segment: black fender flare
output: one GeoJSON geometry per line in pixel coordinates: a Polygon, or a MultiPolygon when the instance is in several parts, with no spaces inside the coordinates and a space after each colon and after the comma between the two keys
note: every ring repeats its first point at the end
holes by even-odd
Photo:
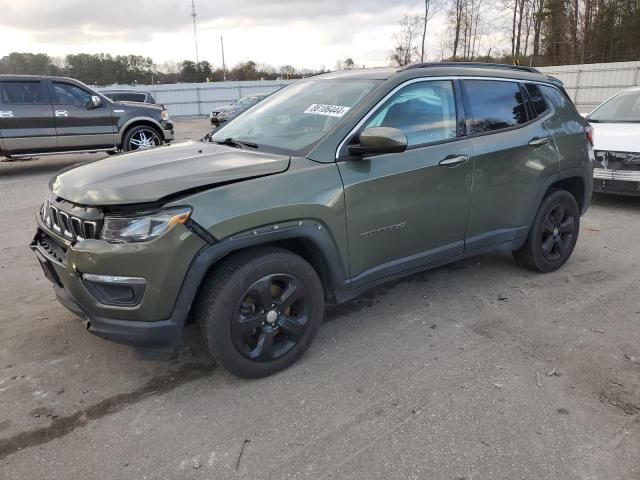
{"type": "Polygon", "coordinates": [[[281,224],[241,233],[224,240],[204,246],[194,257],[189,267],[182,284],[175,303],[171,319],[182,330],[202,281],[211,267],[230,254],[246,248],[269,244],[279,241],[293,239],[303,239],[308,241],[317,249],[326,265],[333,288],[337,289],[345,283],[346,277],[337,247],[330,233],[324,225],[313,221],[295,221],[281,224]]]}

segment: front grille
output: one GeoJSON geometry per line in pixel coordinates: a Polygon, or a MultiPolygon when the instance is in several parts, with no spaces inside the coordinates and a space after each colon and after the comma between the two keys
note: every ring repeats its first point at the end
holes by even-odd
{"type": "Polygon", "coordinates": [[[42,219],[48,228],[57,234],[73,242],[88,239],[98,239],[102,226],[102,215],[97,209],[90,207],[84,207],[76,205],[59,198],[49,196],[43,204],[40,213],[42,219]]]}
{"type": "Polygon", "coordinates": [[[640,153],[595,150],[595,155],[596,167],[601,167],[607,170],[617,170],[640,171],[640,153]]]}
{"type": "Polygon", "coordinates": [[[58,243],[52,238],[43,231],[41,229],[35,239],[36,244],[44,249],[48,256],[59,263],[64,264],[66,257],[66,248],[58,243]]]}

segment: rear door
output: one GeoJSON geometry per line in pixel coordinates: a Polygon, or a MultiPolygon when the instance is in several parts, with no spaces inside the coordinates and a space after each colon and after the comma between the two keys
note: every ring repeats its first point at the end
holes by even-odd
{"type": "Polygon", "coordinates": [[[0,136],[3,140],[4,150],[8,153],[28,153],[55,150],[57,146],[56,134],[52,107],[45,81],[36,79],[30,80],[4,80],[0,82],[0,136]]]}
{"type": "Polygon", "coordinates": [[[351,276],[358,282],[358,276],[367,273],[380,277],[428,264],[463,253],[471,181],[470,140],[459,138],[456,98],[453,82],[448,80],[420,80],[401,87],[379,106],[370,113],[359,130],[352,138],[357,144],[357,135],[362,129],[380,126],[398,128],[406,134],[409,148],[404,152],[360,158],[346,156],[339,158],[338,165],[344,185],[351,276]]]}
{"type": "Polygon", "coordinates": [[[559,161],[552,133],[546,124],[552,109],[543,110],[538,113],[532,111],[523,85],[516,81],[474,79],[463,81],[465,92],[465,108],[468,113],[468,128],[473,144],[473,183],[471,195],[469,222],[465,249],[470,251],[527,236],[530,221],[537,207],[536,200],[545,181],[558,173],[559,161]]]}
{"type": "Polygon", "coordinates": [[[50,88],[53,104],[54,116],[59,148],[63,150],[68,150],[100,148],[112,148],[116,143],[116,129],[112,117],[111,104],[103,100],[102,104],[95,108],[89,108],[91,97],[94,93],[74,83],[62,81],[52,81],[50,88]]]}

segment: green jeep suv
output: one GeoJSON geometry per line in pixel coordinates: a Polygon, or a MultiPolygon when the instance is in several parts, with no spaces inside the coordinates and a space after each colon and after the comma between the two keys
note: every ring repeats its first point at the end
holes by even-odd
{"type": "Polygon", "coordinates": [[[322,321],[325,303],[346,302],[379,283],[494,249],[510,249],[519,263],[541,272],[555,271],[569,259],[578,238],[580,218],[591,202],[593,166],[592,132],[567,97],[559,81],[532,69],[480,64],[417,64],[397,70],[388,68],[330,73],[298,81],[284,88],[203,139],[124,155],[59,172],[50,182],[50,191],[37,216],[38,228],[31,246],[62,304],[84,319],[88,331],[109,340],[176,354],[188,318],[197,321],[212,356],[234,374],[245,377],[263,377],[291,365],[308,349],[322,321]]]}

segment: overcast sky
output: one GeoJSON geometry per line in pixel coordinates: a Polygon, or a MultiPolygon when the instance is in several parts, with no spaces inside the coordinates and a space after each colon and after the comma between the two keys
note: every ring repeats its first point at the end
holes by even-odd
{"type": "MultiPolygon", "coordinates": [[[[217,66],[221,64],[220,35],[224,36],[227,67],[249,59],[274,65],[292,64],[297,67],[317,68],[323,66],[333,69],[337,60],[352,57],[357,65],[376,66],[386,65],[399,18],[406,13],[420,13],[423,1],[418,0],[195,0],[198,24],[199,57],[217,66]]],[[[138,54],[151,57],[159,64],[168,60],[195,59],[190,0],[0,0],[0,57],[12,51],[47,53],[53,56],[63,56],[69,53],[84,53],[138,54]]],[[[444,27],[442,18],[436,17],[431,23],[428,43],[431,59],[439,56],[440,37],[444,27]]]]}

